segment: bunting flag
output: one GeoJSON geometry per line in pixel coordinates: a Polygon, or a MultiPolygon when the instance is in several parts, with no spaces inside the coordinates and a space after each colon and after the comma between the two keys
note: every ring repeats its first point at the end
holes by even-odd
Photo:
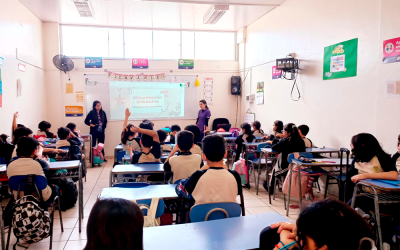
{"type": "Polygon", "coordinates": [[[148,75],[143,75],[143,80],[146,81],[148,80],[148,75]]]}
{"type": "Polygon", "coordinates": [[[107,71],[107,75],[110,79],[111,76],[112,78],[113,72],[107,71]]]}
{"type": "Polygon", "coordinates": [[[161,74],[156,74],[156,80],[160,80],[161,78],[161,74]]]}
{"type": "Polygon", "coordinates": [[[128,81],[129,80],[129,76],[128,75],[124,75],[123,77],[125,81],[128,81]]]}
{"type": "Polygon", "coordinates": [[[149,75],[149,80],[152,81],[154,80],[154,75],[149,75]]]}
{"type": "Polygon", "coordinates": [[[134,75],[129,75],[129,80],[132,81],[134,80],[134,75]]]}
{"type": "Polygon", "coordinates": [[[139,81],[141,80],[141,75],[136,75],[136,80],[139,81]]]}

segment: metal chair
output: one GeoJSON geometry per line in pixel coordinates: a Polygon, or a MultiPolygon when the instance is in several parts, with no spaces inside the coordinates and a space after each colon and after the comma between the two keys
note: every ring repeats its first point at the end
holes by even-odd
{"type": "MultiPolygon", "coordinates": [[[[39,201],[44,202],[43,198],[41,194],[41,190],[45,189],[47,186],[47,181],[46,177],[37,175],[20,175],[18,176],[13,176],[9,179],[9,183],[10,189],[18,192],[18,196],[20,191],[25,191],[25,187],[28,176],[35,176],[35,182],[34,187],[39,197],[39,201]]],[[[61,227],[61,231],[64,232],[63,226],[61,209],[59,196],[56,195],[53,201],[46,201],[51,203],[47,203],[51,209],[50,220],[50,244],[49,249],[52,250],[53,236],[53,230],[54,212],[56,208],[59,210],[60,221],[61,227]]],[[[8,250],[10,239],[12,228],[10,221],[10,227],[7,240],[6,249],[8,250]]],[[[17,237],[17,242],[19,241],[17,237]]]]}
{"type": "MultiPolygon", "coordinates": [[[[256,187],[260,184],[258,183],[256,183],[258,178],[256,178],[256,176],[255,165],[259,165],[257,169],[261,167],[261,165],[265,165],[267,168],[268,163],[272,163],[272,161],[269,161],[264,158],[259,157],[259,158],[254,159],[249,161],[251,165],[252,170],[254,173],[254,179],[256,187]]],[[[264,148],[271,148],[272,146],[272,144],[268,143],[262,143],[257,146],[257,152],[260,157],[261,155],[261,149],[264,148]]],[[[267,171],[266,175],[268,176],[268,168],[267,171]]],[[[267,176],[267,180],[268,182],[268,178],[267,176]]]]}
{"type": "Polygon", "coordinates": [[[214,220],[228,218],[236,217],[240,217],[241,213],[241,206],[237,203],[228,202],[226,203],[213,203],[196,205],[191,208],[190,213],[190,218],[191,222],[198,222],[214,220]]]}

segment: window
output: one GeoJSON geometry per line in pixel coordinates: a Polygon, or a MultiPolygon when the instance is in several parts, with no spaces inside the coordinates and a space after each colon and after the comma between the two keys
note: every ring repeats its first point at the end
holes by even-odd
{"type": "Polygon", "coordinates": [[[138,30],[126,29],[124,30],[125,46],[125,58],[153,58],[152,49],[153,45],[152,44],[152,31],[150,30],[138,30]]]}
{"type": "Polygon", "coordinates": [[[153,31],[153,58],[156,59],[180,59],[180,31],[153,31]]]}
{"type": "Polygon", "coordinates": [[[145,30],[114,28],[92,27],[61,25],[62,39],[62,53],[71,57],[139,58],[158,59],[180,59],[221,60],[235,60],[235,32],[219,32],[185,31],[153,30],[145,30]]]}
{"type": "Polygon", "coordinates": [[[195,32],[195,59],[216,60],[235,60],[235,40],[234,42],[235,37],[234,33],[228,32],[224,33],[210,32],[195,32]]]}

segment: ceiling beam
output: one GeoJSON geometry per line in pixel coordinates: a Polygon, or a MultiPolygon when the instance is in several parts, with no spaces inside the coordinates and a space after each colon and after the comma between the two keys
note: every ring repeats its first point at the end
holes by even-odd
{"type": "Polygon", "coordinates": [[[155,2],[167,2],[178,3],[197,4],[216,5],[229,5],[248,6],[265,6],[276,7],[280,5],[281,4],[270,4],[250,3],[240,3],[220,2],[215,2],[208,0],[203,1],[199,0],[188,1],[178,0],[142,0],[140,1],[155,2]]]}

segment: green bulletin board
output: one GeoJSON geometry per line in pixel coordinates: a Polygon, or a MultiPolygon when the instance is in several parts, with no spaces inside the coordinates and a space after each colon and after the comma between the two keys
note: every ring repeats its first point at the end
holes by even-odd
{"type": "Polygon", "coordinates": [[[338,78],[353,77],[357,75],[357,60],[358,42],[358,38],[354,39],[335,44],[324,48],[324,55],[323,76],[323,80],[336,79],[338,78]]]}

